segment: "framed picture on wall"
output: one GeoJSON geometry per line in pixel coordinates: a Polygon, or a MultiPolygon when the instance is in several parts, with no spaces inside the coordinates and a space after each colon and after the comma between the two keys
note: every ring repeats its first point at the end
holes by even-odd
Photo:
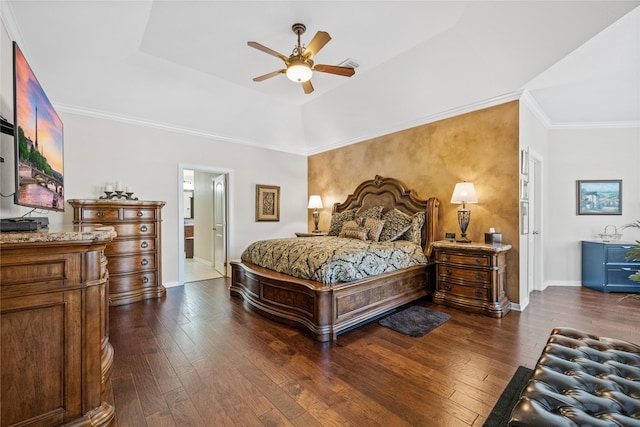
{"type": "Polygon", "coordinates": [[[280,186],[260,185],[259,183],[256,187],[256,221],[279,221],[280,217],[280,186]]]}
{"type": "Polygon", "coordinates": [[[528,194],[528,181],[526,180],[521,179],[520,182],[520,199],[523,200],[527,200],[529,199],[528,194]]]}
{"type": "Polygon", "coordinates": [[[522,175],[528,175],[529,169],[529,148],[527,147],[520,151],[520,163],[521,169],[520,171],[522,175]]]}
{"type": "Polygon", "coordinates": [[[622,180],[576,180],[576,205],[577,215],[622,215],[622,180]]]}
{"type": "Polygon", "coordinates": [[[528,201],[520,201],[520,234],[525,235],[529,234],[529,205],[528,201]]]}

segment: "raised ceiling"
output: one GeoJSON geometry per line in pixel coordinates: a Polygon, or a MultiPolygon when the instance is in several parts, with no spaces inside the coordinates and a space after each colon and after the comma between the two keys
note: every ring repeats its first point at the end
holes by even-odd
{"type": "Polygon", "coordinates": [[[473,108],[520,97],[524,91],[549,126],[632,125],[640,121],[640,1],[225,1],[5,1],[0,3],[2,18],[11,38],[17,40],[53,104],[62,111],[98,116],[187,132],[214,138],[301,154],[311,154],[410,127],[473,108]],[[316,91],[306,96],[301,87],[281,75],[257,84],[251,78],[282,68],[282,61],[247,46],[247,41],[255,41],[288,56],[297,40],[290,27],[300,21],[308,28],[301,41],[307,44],[318,30],[327,31],[333,38],[315,57],[317,63],[336,65],[348,59],[360,64],[352,78],[315,73],[312,80],[316,91]]]}

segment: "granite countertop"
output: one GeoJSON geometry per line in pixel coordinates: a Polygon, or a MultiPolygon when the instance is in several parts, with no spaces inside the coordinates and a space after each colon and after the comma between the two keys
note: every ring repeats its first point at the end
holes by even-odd
{"type": "Polygon", "coordinates": [[[0,245],[4,244],[19,243],[48,242],[92,241],[97,242],[108,242],[114,239],[117,235],[114,227],[110,226],[90,225],[92,226],[82,225],[51,225],[50,227],[28,232],[4,232],[0,233],[0,245]]]}
{"type": "Polygon", "coordinates": [[[513,247],[508,244],[490,244],[479,242],[463,243],[454,241],[446,240],[440,240],[433,243],[433,247],[449,248],[466,249],[472,249],[487,250],[493,252],[501,252],[509,250],[513,247]]]}

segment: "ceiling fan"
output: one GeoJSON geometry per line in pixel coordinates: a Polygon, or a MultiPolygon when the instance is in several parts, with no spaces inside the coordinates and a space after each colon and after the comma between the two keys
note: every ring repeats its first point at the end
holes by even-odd
{"type": "Polygon", "coordinates": [[[300,37],[306,30],[306,26],[298,22],[292,26],[293,33],[297,34],[297,46],[295,46],[290,56],[286,56],[256,42],[251,41],[246,43],[250,46],[264,52],[279,58],[285,62],[286,68],[274,71],[252,79],[257,83],[280,74],[286,74],[290,80],[301,83],[305,94],[311,94],[314,89],[310,80],[314,71],[327,73],[350,77],[355,73],[354,68],[350,67],[336,66],[321,64],[314,64],[313,58],[331,39],[330,35],[326,32],[322,31],[318,31],[311,41],[306,47],[302,47],[300,41],[300,37]]]}

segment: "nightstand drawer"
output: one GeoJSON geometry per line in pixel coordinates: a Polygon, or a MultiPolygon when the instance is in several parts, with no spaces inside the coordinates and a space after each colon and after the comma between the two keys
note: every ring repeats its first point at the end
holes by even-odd
{"type": "Polygon", "coordinates": [[[489,256],[479,255],[466,255],[447,252],[439,252],[437,260],[443,262],[452,263],[470,266],[490,266],[491,261],[489,256]]]}
{"type": "Polygon", "coordinates": [[[438,285],[440,291],[452,295],[476,299],[484,301],[488,301],[489,297],[489,289],[484,287],[472,286],[467,286],[446,281],[441,281],[438,285]]]}
{"type": "Polygon", "coordinates": [[[463,268],[448,264],[439,264],[437,268],[438,270],[438,277],[442,280],[453,279],[463,281],[472,281],[477,283],[488,284],[491,278],[490,271],[484,270],[480,270],[469,268],[463,268]]]}

